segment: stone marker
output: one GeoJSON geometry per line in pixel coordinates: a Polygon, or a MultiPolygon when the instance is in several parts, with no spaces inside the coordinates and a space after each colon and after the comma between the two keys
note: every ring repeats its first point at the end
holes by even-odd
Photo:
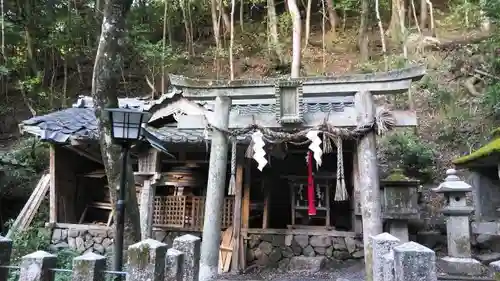
{"type": "Polygon", "coordinates": [[[324,256],[314,257],[296,256],[291,258],[288,266],[288,270],[290,271],[294,271],[311,273],[315,273],[320,271],[324,266],[326,262],[326,258],[324,256]]]}
{"type": "Polygon", "coordinates": [[[434,251],[424,246],[414,242],[408,242],[394,247],[394,265],[395,281],[437,281],[436,268],[436,259],[434,251]]]}
{"type": "Polygon", "coordinates": [[[167,251],[165,267],[165,281],[182,281],[183,275],[184,256],[183,252],[177,250],[172,248],[171,248],[167,250],[167,251]]]}
{"type": "Polygon", "coordinates": [[[373,252],[373,281],[384,281],[384,269],[383,256],[387,254],[396,246],[400,244],[400,239],[399,239],[388,233],[382,233],[371,237],[372,246],[373,252]]]}
{"type": "Polygon", "coordinates": [[[88,253],[77,257],[73,259],[73,266],[72,281],[105,281],[105,276],[103,270],[107,269],[106,268],[106,257],[93,253],[88,253]]]}
{"type": "Polygon", "coordinates": [[[499,273],[500,273],[500,261],[494,261],[496,262],[491,262],[489,265],[489,266],[494,272],[499,273]]]}
{"type": "Polygon", "coordinates": [[[128,263],[126,267],[127,269],[127,281],[164,281],[165,257],[167,248],[166,244],[160,242],[152,239],[147,239],[132,245],[128,247],[128,263]]]}
{"type": "Polygon", "coordinates": [[[446,273],[454,275],[470,275],[474,276],[481,275],[483,271],[481,263],[471,257],[470,229],[469,220],[469,215],[473,212],[473,208],[467,205],[466,194],[472,191],[472,186],[461,180],[456,174],[455,169],[448,169],[445,181],[432,191],[439,193],[443,193],[447,199],[448,205],[442,211],[446,217],[448,256],[442,258],[443,263],[442,268],[446,273]]]}
{"type": "MultiPolygon", "coordinates": [[[[0,236],[0,266],[10,265],[10,258],[12,250],[12,240],[4,237],[0,236]]],[[[8,269],[0,267],[0,280],[7,280],[9,271],[8,269]]]]}
{"type": "Polygon", "coordinates": [[[391,249],[391,251],[383,256],[383,271],[384,281],[395,281],[394,268],[394,253],[391,249]]]}
{"type": "Polygon", "coordinates": [[[175,238],[173,244],[173,248],[184,253],[183,281],[198,281],[199,277],[200,255],[200,251],[201,239],[193,235],[188,234],[175,238]]]}
{"type": "Polygon", "coordinates": [[[54,280],[54,272],[48,269],[55,268],[57,260],[56,255],[51,254],[44,251],[38,251],[22,257],[19,281],[50,281],[54,280]]]}

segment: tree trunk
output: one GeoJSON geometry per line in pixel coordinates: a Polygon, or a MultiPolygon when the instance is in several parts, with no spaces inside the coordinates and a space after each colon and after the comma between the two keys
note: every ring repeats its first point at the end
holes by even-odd
{"type": "Polygon", "coordinates": [[[426,1],[427,0],[420,0],[420,27],[423,31],[424,30],[427,28],[428,14],[428,7],[426,1]]]}
{"type": "Polygon", "coordinates": [[[234,17],[236,2],[235,0],[231,0],[230,29],[230,46],[229,50],[230,70],[230,79],[234,81],[234,64],[233,57],[234,37],[234,17]]]}
{"type": "Polygon", "coordinates": [[[292,17],[293,29],[293,44],[292,55],[291,76],[292,78],[296,78],[300,76],[301,56],[301,21],[300,12],[298,8],[295,0],[288,0],[287,2],[289,11],[290,11],[292,17]]]}
{"type": "Polygon", "coordinates": [[[404,20],[405,15],[404,10],[404,0],[392,0],[391,11],[391,19],[389,27],[389,33],[392,41],[395,42],[401,42],[403,39],[404,34],[402,34],[402,28],[401,23],[402,21],[404,25],[405,18],[404,20]]]}
{"type": "MultiPolygon", "coordinates": [[[[132,0],[107,0],[105,4],[103,22],[101,28],[101,34],[98,47],[93,71],[92,84],[92,95],[96,108],[96,112],[100,134],[100,140],[101,152],[107,176],[111,200],[114,204],[117,199],[117,188],[119,187],[121,155],[119,147],[112,144],[110,125],[110,121],[107,114],[104,110],[108,107],[114,108],[118,108],[118,102],[116,90],[119,86],[121,63],[123,62],[122,51],[124,47],[125,27],[125,17],[132,3],[132,0]]],[[[140,238],[140,225],[139,214],[132,171],[129,165],[127,175],[127,193],[125,213],[125,225],[124,240],[126,245],[137,242],[140,238]]]]}
{"type": "Polygon", "coordinates": [[[220,43],[220,28],[218,18],[218,9],[217,5],[218,5],[217,0],[211,0],[211,14],[213,27],[214,33],[214,37],[217,51],[219,49],[220,49],[221,44],[220,43]]]}
{"type": "Polygon", "coordinates": [[[359,30],[358,35],[358,45],[360,52],[360,61],[363,62],[367,62],[369,59],[369,52],[368,47],[369,43],[368,32],[369,10],[369,0],[361,0],[361,14],[359,30]]]}
{"type": "Polygon", "coordinates": [[[311,12],[312,0],[307,0],[306,14],[305,33],[305,46],[307,47],[310,37],[310,30],[311,12]]]}
{"type": "Polygon", "coordinates": [[[328,11],[328,17],[330,24],[330,32],[335,38],[337,23],[338,25],[338,16],[334,5],[333,0],[323,0],[326,2],[328,11]]]}
{"type": "Polygon", "coordinates": [[[268,9],[267,7],[268,15],[269,35],[271,40],[270,41],[271,48],[277,56],[280,63],[280,64],[284,62],[283,51],[281,47],[281,45],[279,41],[278,28],[278,23],[276,11],[275,2],[274,0],[269,0],[267,1],[268,9]]]}

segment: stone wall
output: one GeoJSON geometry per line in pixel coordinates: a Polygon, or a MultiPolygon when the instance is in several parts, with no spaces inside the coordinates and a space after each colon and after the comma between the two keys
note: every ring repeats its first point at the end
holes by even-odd
{"type": "Polygon", "coordinates": [[[255,263],[261,265],[277,265],[280,267],[286,267],[292,257],[301,255],[309,257],[320,256],[324,256],[330,259],[338,260],[357,259],[363,258],[364,254],[362,238],[346,237],[335,237],[312,235],[254,234],[250,234],[248,242],[247,259],[248,264],[255,263]]]}
{"type": "Polygon", "coordinates": [[[88,229],[78,228],[55,228],[52,230],[51,241],[51,248],[55,250],[70,249],[81,254],[83,253],[92,252],[104,255],[105,254],[111,251],[113,240],[113,231],[108,228],[101,228],[103,229],[95,228],[88,229]]]}
{"type": "MultiPolygon", "coordinates": [[[[81,254],[89,252],[92,252],[104,255],[112,251],[113,241],[113,230],[107,227],[96,227],[85,229],[80,225],[75,225],[75,228],[53,228],[51,236],[51,249],[56,250],[69,249],[77,252],[81,254]]],[[[152,239],[165,243],[168,247],[172,247],[174,239],[185,234],[190,234],[201,237],[201,232],[172,231],[154,230],[152,239]]]]}

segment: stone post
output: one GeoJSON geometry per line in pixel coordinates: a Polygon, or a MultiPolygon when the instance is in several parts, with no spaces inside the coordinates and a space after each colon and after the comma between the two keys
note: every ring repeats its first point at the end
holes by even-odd
{"type": "Polygon", "coordinates": [[[432,191],[439,193],[444,193],[447,200],[448,204],[442,211],[447,218],[446,222],[447,230],[447,234],[448,256],[442,258],[444,271],[449,274],[457,274],[477,276],[482,274],[482,266],[480,262],[471,257],[470,227],[469,222],[469,216],[472,212],[473,208],[467,205],[466,194],[472,191],[472,187],[457,176],[455,169],[448,169],[445,181],[432,191]]]}
{"type": "Polygon", "coordinates": [[[177,250],[172,248],[171,248],[167,250],[167,253],[165,267],[165,281],[182,281],[183,275],[184,256],[183,252],[177,250]]]}
{"type": "Polygon", "coordinates": [[[395,281],[437,281],[435,252],[432,250],[424,246],[414,242],[408,242],[395,247],[394,248],[394,265],[395,281]]]}
{"type": "Polygon", "coordinates": [[[390,252],[386,254],[382,257],[383,261],[383,271],[384,281],[395,281],[394,262],[394,254],[393,250],[390,250],[390,252]]]}
{"type": "Polygon", "coordinates": [[[158,241],[151,239],[147,239],[132,245],[128,247],[128,263],[126,267],[127,269],[127,281],[142,281],[146,280],[153,281],[164,281],[165,257],[167,245],[158,241]]]}
{"type": "Polygon", "coordinates": [[[199,281],[200,267],[200,250],[201,238],[188,234],[182,236],[175,238],[172,247],[180,252],[184,253],[183,272],[183,281],[199,281]]]}
{"type": "Polygon", "coordinates": [[[54,281],[54,272],[50,270],[56,266],[57,259],[56,255],[51,254],[44,251],[38,251],[22,257],[19,281],[54,281]]]}
{"type": "Polygon", "coordinates": [[[384,279],[384,262],[383,257],[387,254],[396,246],[400,244],[400,240],[388,233],[383,233],[378,235],[370,237],[372,241],[373,257],[373,281],[388,281],[384,279]]]}
{"type": "MultiPolygon", "coordinates": [[[[204,219],[199,274],[199,281],[209,281],[214,280],[218,273],[219,252],[221,236],[221,211],[223,206],[225,185],[226,185],[226,174],[228,159],[228,138],[224,133],[214,128],[212,134],[207,189],[207,193],[205,203],[204,219]]],[[[228,130],[231,99],[225,96],[218,96],[215,100],[214,120],[209,120],[216,127],[224,130],[228,130]]]]}
{"type": "Polygon", "coordinates": [[[105,281],[105,276],[103,271],[106,269],[106,257],[93,253],[87,253],[73,259],[73,266],[72,281],[105,281]]]}
{"type": "MultiPolygon", "coordinates": [[[[366,281],[372,281],[373,267],[373,257],[370,237],[382,233],[382,221],[381,206],[380,189],[376,142],[375,133],[373,130],[359,140],[357,150],[357,156],[359,172],[359,190],[362,215],[363,234],[366,281]]],[[[365,91],[356,93],[355,98],[355,103],[358,119],[358,124],[365,124],[368,122],[373,122],[375,117],[375,106],[372,94],[365,91]]]]}
{"type": "MultiPolygon", "coordinates": [[[[4,237],[0,236],[0,266],[5,266],[10,265],[10,260],[12,249],[12,240],[4,237]]],[[[7,268],[4,268],[0,267],[0,280],[7,280],[9,271],[7,268]]]]}

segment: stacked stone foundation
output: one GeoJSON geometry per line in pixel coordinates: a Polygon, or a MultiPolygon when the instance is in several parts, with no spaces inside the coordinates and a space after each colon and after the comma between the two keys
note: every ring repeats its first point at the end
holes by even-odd
{"type": "Polygon", "coordinates": [[[247,243],[247,253],[246,259],[248,264],[255,263],[261,265],[268,265],[273,266],[286,267],[292,257],[299,256],[314,257],[323,256],[329,259],[336,260],[361,259],[364,255],[362,238],[350,237],[334,237],[319,235],[302,235],[262,234],[250,234],[247,243]]]}

